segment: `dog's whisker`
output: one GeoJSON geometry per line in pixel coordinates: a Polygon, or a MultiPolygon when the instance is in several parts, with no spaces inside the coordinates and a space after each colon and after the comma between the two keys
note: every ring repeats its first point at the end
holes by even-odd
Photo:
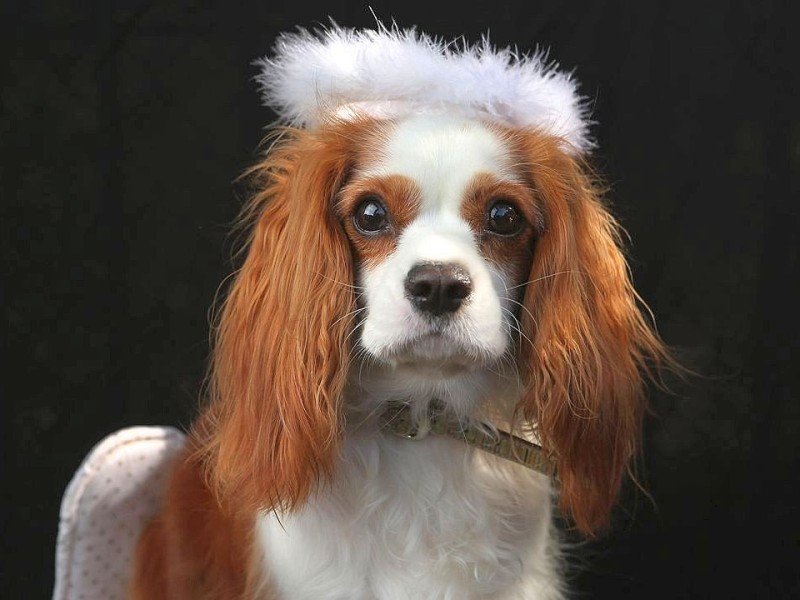
{"type": "MultiPolygon", "coordinates": [[[[505,300],[520,307],[530,318],[534,325],[537,325],[535,316],[531,312],[524,303],[520,302],[509,297],[506,297],[505,300]]],[[[513,311],[508,311],[512,314],[513,314],[513,311]]],[[[509,310],[508,308],[504,310],[509,310]]]]}
{"type": "Polygon", "coordinates": [[[562,275],[579,272],[571,269],[548,274],[534,279],[529,280],[517,285],[505,288],[507,292],[532,284],[548,279],[553,278],[559,275],[562,275]]]}
{"type": "Polygon", "coordinates": [[[354,316],[367,309],[367,307],[361,307],[353,310],[340,317],[333,322],[330,326],[334,326],[341,321],[354,316]]]}
{"type": "MultiPolygon", "coordinates": [[[[511,319],[507,321],[509,328],[519,336],[520,340],[524,340],[532,347],[534,347],[534,343],[526,333],[524,332],[520,322],[516,315],[508,309],[504,308],[503,311],[511,319]]],[[[531,318],[533,321],[533,317],[531,314],[531,318]]]]}
{"type": "Polygon", "coordinates": [[[361,294],[364,290],[363,286],[361,286],[337,280],[333,278],[322,272],[317,273],[324,279],[334,284],[358,291],[361,294]]]}
{"type": "Polygon", "coordinates": [[[364,319],[362,319],[354,326],[352,327],[350,331],[346,336],[344,340],[345,343],[349,342],[351,337],[359,331],[364,323],[364,319]]]}

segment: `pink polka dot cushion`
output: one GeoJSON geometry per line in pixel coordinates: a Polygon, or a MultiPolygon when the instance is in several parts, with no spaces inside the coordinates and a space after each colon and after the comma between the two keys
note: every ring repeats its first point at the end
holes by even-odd
{"type": "Polygon", "coordinates": [[[62,500],[56,554],[56,576],[53,600],[122,600],[126,598],[131,565],[136,543],[145,525],[158,509],[163,495],[169,466],[183,447],[185,435],[170,427],[133,427],[111,434],[93,448],[69,484],[62,500]]]}

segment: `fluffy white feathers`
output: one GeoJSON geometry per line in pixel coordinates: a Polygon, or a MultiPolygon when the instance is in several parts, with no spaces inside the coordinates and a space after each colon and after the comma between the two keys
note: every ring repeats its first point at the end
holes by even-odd
{"type": "Polygon", "coordinates": [[[281,36],[276,43],[273,56],[257,61],[261,71],[257,79],[262,89],[264,103],[277,112],[281,119],[295,126],[314,127],[334,115],[345,117],[359,113],[386,118],[422,113],[451,113],[494,120],[516,127],[540,128],[562,137],[572,152],[583,152],[590,148],[588,109],[571,75],[544,61],[543,55],[523,56],[511,49],[494,49],[487,40],[473,47],[461,41],[447,42],[410,29],[380,27],[376,30],[357,30],[334,27],[313,33],[304,30],[281,36]]]}

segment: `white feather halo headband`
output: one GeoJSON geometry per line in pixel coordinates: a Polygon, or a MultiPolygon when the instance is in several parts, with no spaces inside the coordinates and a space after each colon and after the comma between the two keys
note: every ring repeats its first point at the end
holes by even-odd
{"type": "Polygon", "coordinates": [[[388,118],[417,113],[451,113],[490,119],[516,127],[539,128],[563,138],[572,152],[584,152],[593,146],[589,133],[588,107],[571,75],[544,61],[544,55],[522,56],[510,49],[494,49],[485,38],[481,45],[471,46],[457,42],[445,42],[412,29],[387,28],[379,25],[377,30],[353,30],[335,26],[312,34],[305,30],[278,37],[273,56],[256,61],[262,72],[256,78],[262,90],[264,104],[274,110],[282,120],[294,126],[316,127],[334,115],[345,118],[360,114],[388,118]]]}

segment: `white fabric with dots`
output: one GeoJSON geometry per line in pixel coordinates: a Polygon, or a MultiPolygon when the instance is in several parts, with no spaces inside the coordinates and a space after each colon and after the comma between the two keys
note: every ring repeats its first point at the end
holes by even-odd
{"type": "Polygon", "coordinates": [[[135,545],[146,523],[157,511],[163,495],[169,466],[184,445],[185,435],[171,427],[132,427],[112,434],[95,446],[84,461],[68,486],[62,500],[56,554],[56,574],[53,600],[125,600],[127,588],[135,545]]]}

